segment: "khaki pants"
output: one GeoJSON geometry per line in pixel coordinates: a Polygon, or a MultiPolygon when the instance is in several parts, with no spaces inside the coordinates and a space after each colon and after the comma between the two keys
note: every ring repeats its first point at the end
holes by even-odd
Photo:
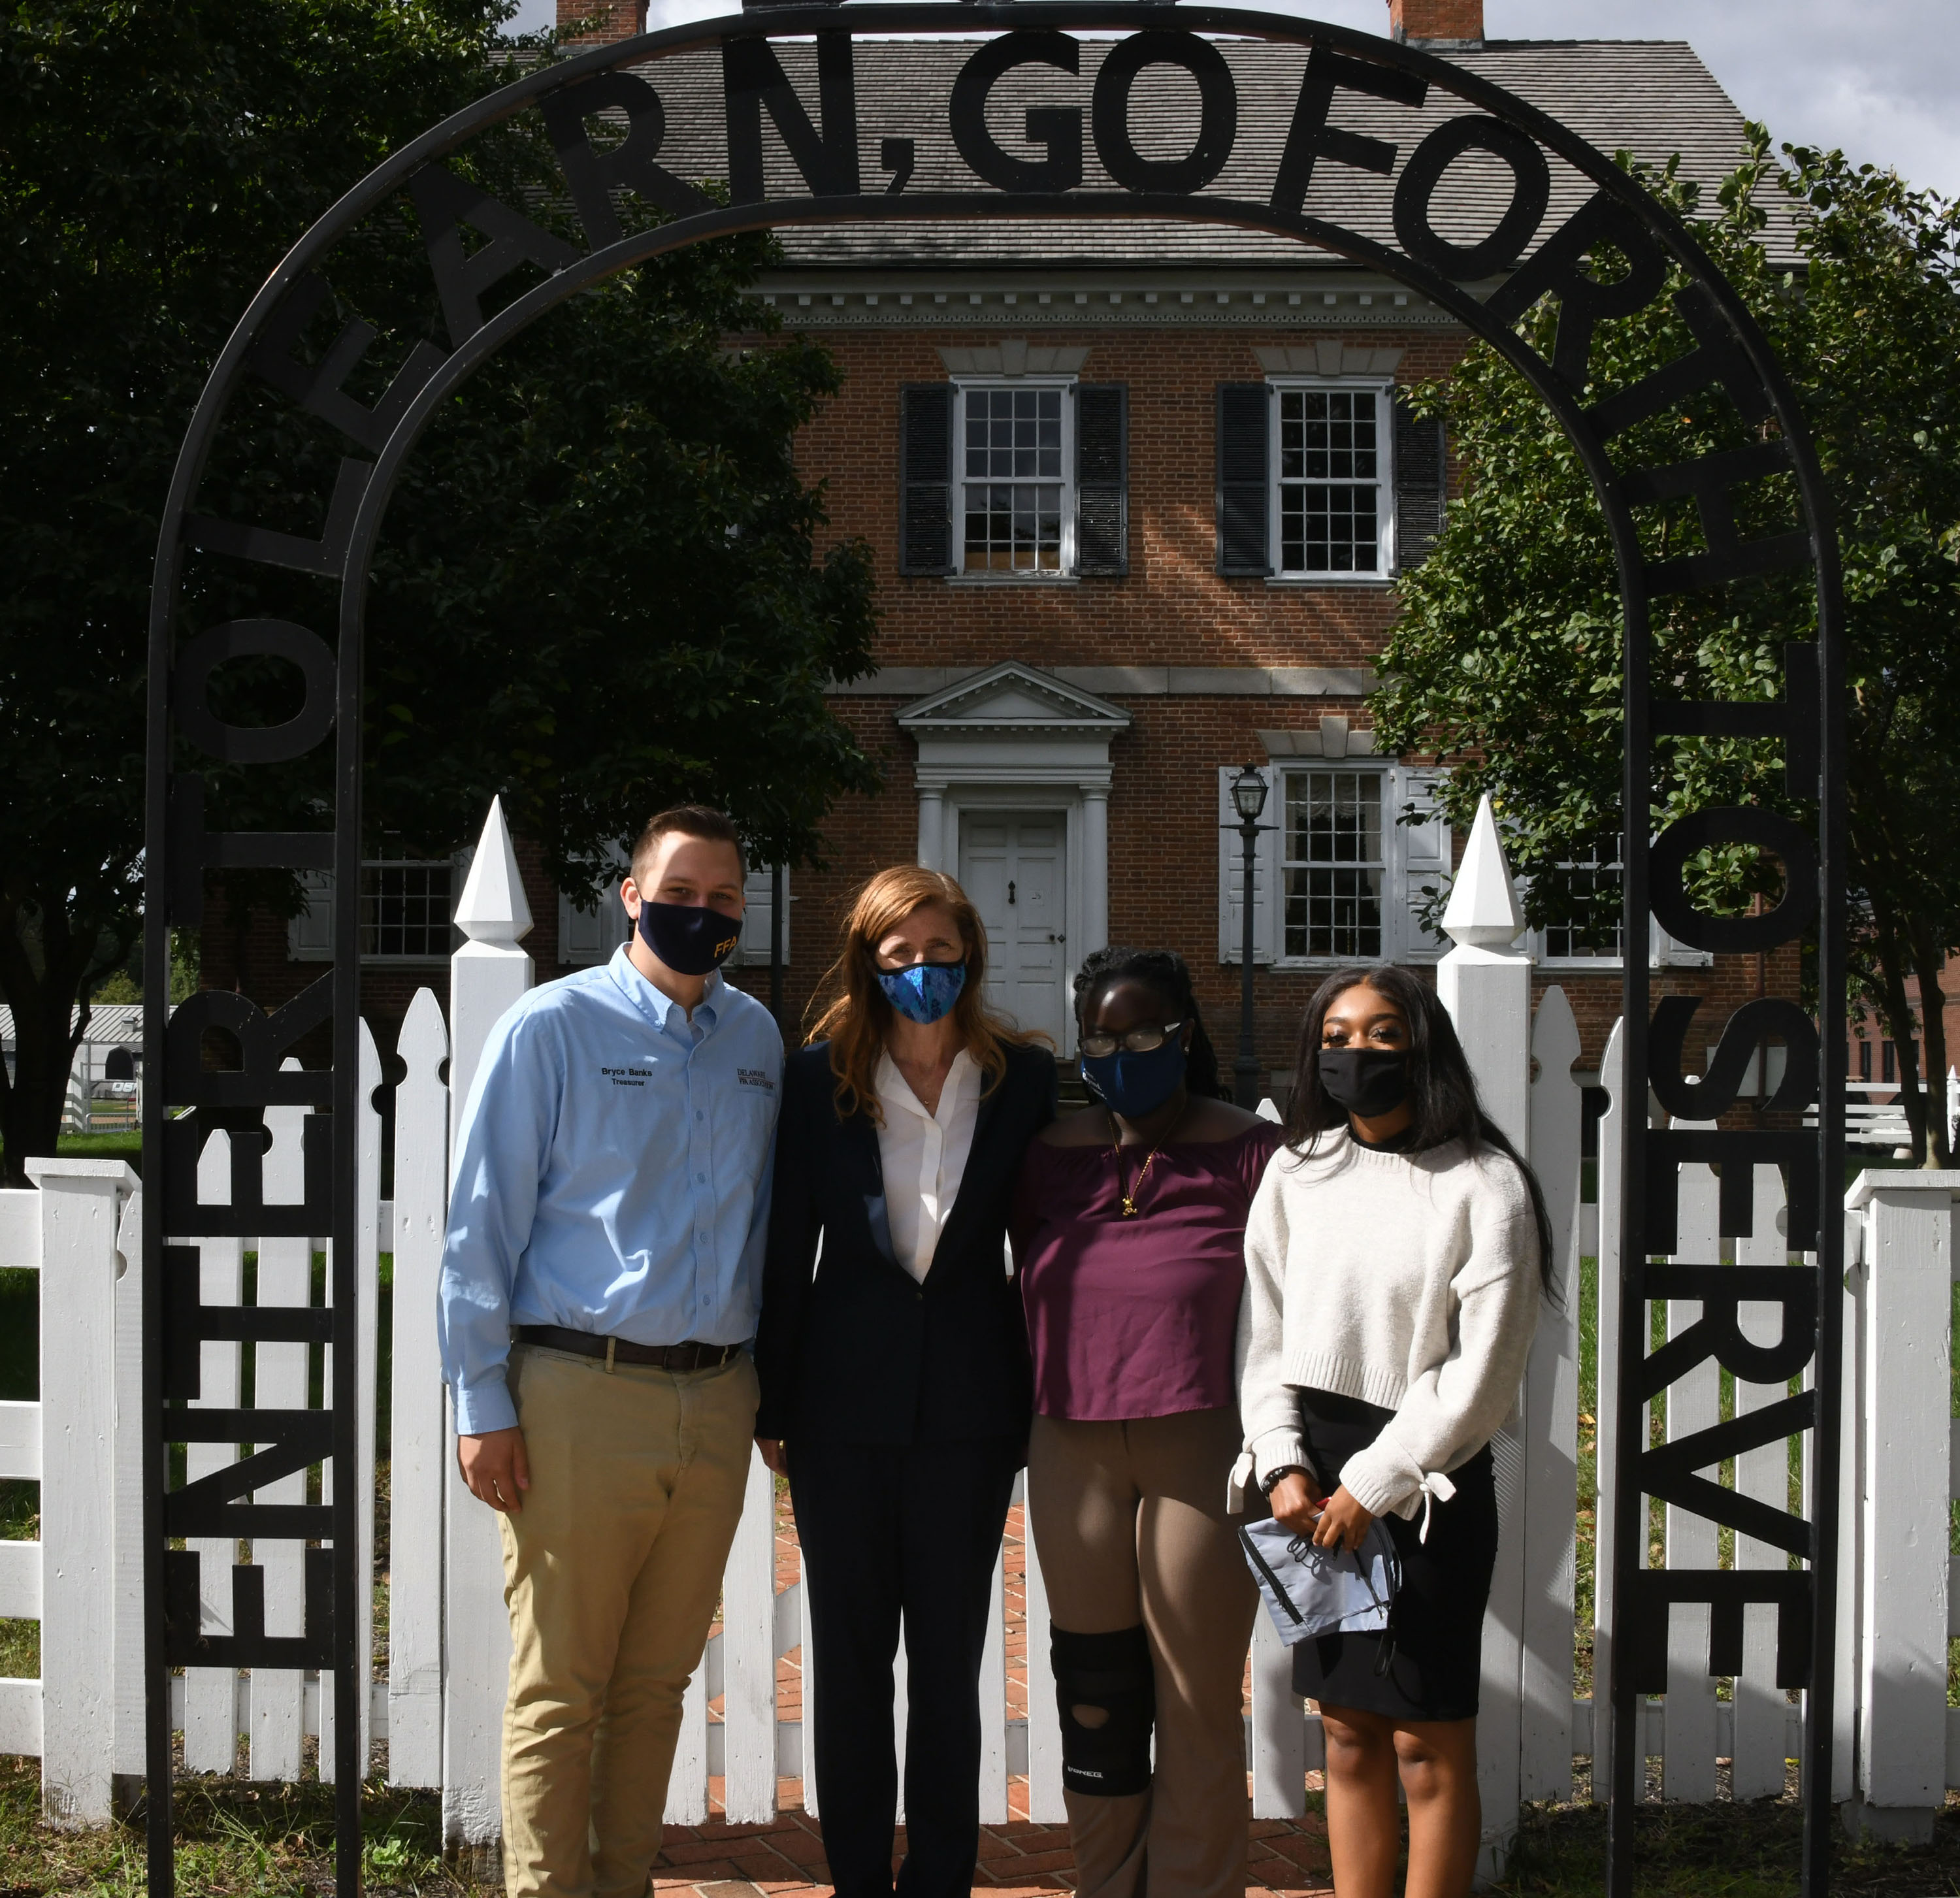
{"type": "Polygon", "coordinates": [[[744,1495],[758,1398],[756,1372],[746,1354],[716,1369],[684,1374],[619,1365],[519,1344],[512,1349],[509,1383],[525,1437],[531,1480],[520,1513],[501,1517],[513,1650],[504,1724],[502,1798],[505,1877],[509,1898],[641,1898],[662,1838],[662,1819],[685,1689],[702,1654],[744,1495]]]}
{"type": "Polygon", "coordinates": [[[1116,1798],[1064,1793],[1077,1869],[1077,1898],[1242,1898],[1249,1830],[1242,1705],[1243,1670],[1258,1598],[1233,1527],[1224,1514],[1228,1476],[1241,1444],[1239,1413],[1233,1408],[1119,1422],[1080,1422],[1036,1416],[1029,1441],[1028,1495],[1032,1525],[1054,1626],[1077,1634],[1112,1633],[1144,1625],[1153,1663],[1156,1703],[1154,1768],[1150,1791],[1116,1798]]]}

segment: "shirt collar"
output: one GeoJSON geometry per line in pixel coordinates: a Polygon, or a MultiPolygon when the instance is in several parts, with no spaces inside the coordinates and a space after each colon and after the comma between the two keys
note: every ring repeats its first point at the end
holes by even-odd
{"type": "MultiPolygon", "coordinates": [[[[622,944],[616,948],[608,969],[612,979],[637,1008],[663,1033],[685,1031],[690,1019],[681,1005],[650,982],[632,961],[628,945],[622,944]]],[[[702,998],[693,1011],[692,1021],[705,1036],[716,1028],[727,984],[718,968],[706,976],[702,998]]]]}
{"type": "MultiPolygon", "coordinates": [[[[881,1102],[929,1121],[937,1117],[928,1113],[886,1049],[882,1051],[873,1078],[874,1088],[881,1102]]],[[[975,1072],[968,1052],[963,1048],[954,1057],[941,1088],[940,1104],[942,1113],[956,1103],[969,1075],[975,1072]]]]}

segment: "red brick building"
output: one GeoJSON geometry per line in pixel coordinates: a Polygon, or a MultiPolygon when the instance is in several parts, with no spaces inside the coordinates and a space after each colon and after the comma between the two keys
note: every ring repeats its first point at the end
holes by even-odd
{"type": "MultiPolygon", "coordinates": [[[[1441,519],[1449,469],[1443,442],[1400,400],[1411,384],[1449,373],[1469,336],[1446,311],[1382,276],[1287,240],[1215,225],[1064,221],[799,227],[756,295],[836,355],[845,386],[799,442],[800,465],[826,489],[832,531],[869,542],[880,582],[877,672],[839,689],[833,704],[884,770],[882,794],[841,804],[828,824],[829,867],[792,874],[785,1000],[797,1017],[829,957],[839,907],[864,875],[892,861],[922,860],[957,874],[988,921],[997,999],[1069,1052],[1068,980],[1085,954],[1109,941],[1176,947],[1194,965],[1215,1037],[1230,1058],[1238,1005],[1239,868],[1225,786],[1249,763],[1270,786],[1254,891],[1259,1056],[1283,1078],[1303,1005],[1327,969],[1351,960],[1432,963],[1448,945],[1423,928],[1415,907],[1449,875],[1453,841],[1427,809],[1433,769],[1376,751],[1367,698],[1396,607],[1395,578],[1424,556],[1441,519]]],[[[1549,110],[1599,148],[1662,162],[1677,152],[1710,194],[1742,151],[1742,118],[1685,43],[1488,41],[1478,0],[1394,0],[1385,22],[1549,110]]],[[[451,866],[387,865],[371,872],[374,951],[368,995],[385,1045],[413,986],[441,981],[451,866]]],[[[892,103],[921,82],[943,92],[971,43],[948,40],[858,44],[858,105],[867,177],[892,103]]],[[[1229,43],[1242,145],[1278,148],[1298,88],[1301,48],[1229,43]]],[[[541,980],[606,954],[625,926],[616,900],[581,913],[533,872],[532,951],[541,980]]],[[[1795,960],[1710,959],[1656,937],[1656,986],[1719,995],[1709,1027],[1741,998],[1794,983],[1795,960]]],[[[1550,931],[1534,944],[1542,974],[1573,995],[1591,1066],[1618,1008],[1618,960],[1550,931]]],[[[996,85],[987,123],[1004,147],[1040,158],[1039,107],[1080,92],[1109,43],[1083,40],[1079,77],[1023,67],[996,85]]],[[[284,940],[252,934],[247,986],[274,999],[324,947],[325,893],[284,940]]],[[[1146,69],[1132,122],[1157,126],[1171,151],[1195,121],[1174,69],[1146,69]]],[[[1344,94],[1336,120],[1412,144],[1411,121],[1462,108],[1439,94],[1421,113],[1344,94]]],[[[1391,180],[1329,168],[1347,222],[1385,221],[1391,180]]],[[[743,980],[766,981],[768,881],[760,877],[743,980]]],[[[1473,161],[1452,214],[1476,228],[1479,184],[1473,161]]],[[[671,62],[659,67],[663,89],[719,81],[671,62]]],[[[1554,199],[1578,202],[1579,180],[1563,172],[1554,199]]],[[[1611,893],[1611,864],[1577,871],[1611,893]]],[[[633,29],[635,8],[621,5],[608,37],[633,29]]]]}

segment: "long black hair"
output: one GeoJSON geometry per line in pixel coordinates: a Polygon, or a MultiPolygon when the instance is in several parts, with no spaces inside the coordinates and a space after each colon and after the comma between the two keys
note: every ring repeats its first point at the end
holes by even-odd
{"type": "Polygon", "coordinates": [[[1141,982],[1157,994],[1166,1005],[1168,1019],[1192,1022],[1194,1032],[1187,1052],[1185,1085],[1192,1095],[1221,1097],[1218,1063],[1195,995],[1188,966],[1177,952],[1112,947],[1093,951],[1073,978],[1074,999],[1078,1033],[1089,1003],[1117,982],[1127,979],[1141,982]]]}
{"type": "Polygon", "coordinates": [[[1547,1298],[1558,1303],[1560,1290],[1549,1218],[1540,1183],[1528,1162],[1484,1110],[1451,1017],[1437,992],[1404,969],[1382,965],[1353,967],[1337,971],[1323,982],[1307,1005],[1296,1055],[1293,1084],[1283,1123],[1287,1145],[1297,1153],[1311,1154],[1321,1133],[1348,1125],[1348,1113],[1328,1096],[1321,1084],[1318,1062],[1325,1015],[1336,998],[1352,987],[1364,985],[1400,1007],[1408,1024],[1410,1041],[1407,1062],[1412,1119],[1409,1130],[1409,1147],[1418,1151],[1456,1139],[1473,1155],[1485,1147],[1501,1153],[1516,1164],[1529,1193],[1540,1247],[1542,1283],[1547,1298]]]}

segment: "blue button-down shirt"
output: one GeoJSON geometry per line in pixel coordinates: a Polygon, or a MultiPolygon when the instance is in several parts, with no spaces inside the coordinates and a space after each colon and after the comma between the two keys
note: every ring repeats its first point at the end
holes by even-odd
{"type": "Polygon", "coordinates": [[[648,1345],[744,1343],[756,1330],[782,1062],[781,1037],[765,1007],[713,974],[692,1017],[641,975],[622,946],[608,964],[538,987],[507,1013],[491,1033],[461,1123],[439,1291],[439,1343],[460,1433],[508,1428],[517,1421],[504,1376],[513,1324],[555,1325],[648,1345]]]}

